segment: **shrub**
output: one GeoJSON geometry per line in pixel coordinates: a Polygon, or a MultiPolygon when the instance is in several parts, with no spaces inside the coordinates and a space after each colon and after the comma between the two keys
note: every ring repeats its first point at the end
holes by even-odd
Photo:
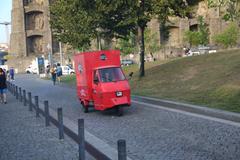
{"type": "Polygon", "coordinates": [[[231,45],[231,47],[237,44],[238,37],[239,35],[239,30],[236,24],[235,23],[231,23],[223,32],[214,36],[213,38],[216,43],[221,45],[225,47],[226,48],[230,47],[231,45]]]}

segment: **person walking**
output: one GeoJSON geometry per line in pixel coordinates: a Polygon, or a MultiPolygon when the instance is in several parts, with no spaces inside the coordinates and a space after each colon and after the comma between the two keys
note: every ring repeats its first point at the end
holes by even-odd
{"type": "Polygon", "coordinates": [[[14,68],[12,66],[9,71],[10,76],[10,80],[14,80],[14,68]]]}
{"type": "Polygon", "coordinates": [[[2,68],[0,68],[0,102],[6,104],[7,103],[6,96],[7,89],[6,80],[6,75],[2,68]]]}
{"type": "Polygon", "coordinates": [[[61,82],[62,70],[61,66],[58,62],[56,70],[57,77],[59,84],[61,82]]]}
{"type": "Polygon", "coordinates": [[[56,67],[52,67],[50,71],[51,73],[53,84],[54,86],[56,82],[56,67]]]}

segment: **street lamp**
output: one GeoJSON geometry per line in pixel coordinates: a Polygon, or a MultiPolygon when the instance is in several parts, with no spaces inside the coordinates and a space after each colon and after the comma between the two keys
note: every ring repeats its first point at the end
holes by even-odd
{"type": "Polygon", "coordinates": [[[51,68],[53,66],[52,53],[52,48],[50,44],[48,42],[47,48],[48,54],[48,58],[50,65],[51,68]]]}
{"type": "Polygon", "coordinates": [[[63,64],[63,57],[62,48],[62,44],[63,43],[59,42],[59,47],[60,57],[60,61],[61,67],[63,64]]]}

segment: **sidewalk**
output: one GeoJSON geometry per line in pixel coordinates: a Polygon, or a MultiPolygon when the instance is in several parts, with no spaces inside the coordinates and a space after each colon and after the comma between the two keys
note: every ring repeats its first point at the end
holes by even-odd
{"type": "MultiPolygon", "coordinates": [[[[37,118],[35,116],[35,112],[28,111],[28,107],[23,105],[22,103],[18,101],[9,93],[7,95],[8,100],[8,104],[0,104],[0,160],[78,160],[78,145],[65,135],[65,140],[59,140],[58,135],[58,130],[55,126],[45,127],[45,123],[43,117],[37,118]]],[[[86,152],[86,160],[90,160],[94,159],[86,152]]]]}

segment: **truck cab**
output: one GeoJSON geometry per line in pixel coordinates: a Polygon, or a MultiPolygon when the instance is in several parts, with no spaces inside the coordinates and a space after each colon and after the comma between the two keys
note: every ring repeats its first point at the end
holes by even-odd
{"type": "Polygon", "coordinates": [[[117,114],[121,115],[123,107],[131,105],[130,94],[130,86],[121,68],[120,59],[120,52],[115,50],[109,51],[98,51],[89,53],[81,53],[75,56],[74,61],[75,59],[75,68],[77,84],[77,92],[79,99],[84,107],[86,112],[88,111],[88,107],[93,106],[97,110],[104,110],[114,108],[120,113],[117,114]]]}

